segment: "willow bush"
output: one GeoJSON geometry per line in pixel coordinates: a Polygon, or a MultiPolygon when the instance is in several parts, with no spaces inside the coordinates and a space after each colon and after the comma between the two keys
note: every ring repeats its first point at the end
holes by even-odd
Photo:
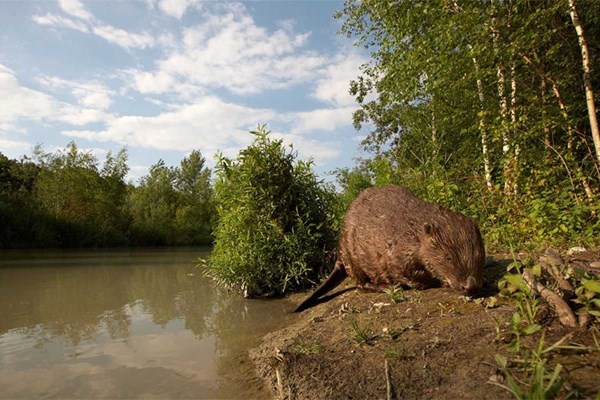
{"type": "Polygon", "coordinates": [[[250,132],[256,137],[251,145],[240,151],[235,161],[218,154],[215,188],[218,222],[214,230],[215,246],[206,266],[208,274],[228,286],[244,290],[247,297],[277,295],[312,284],[331,266],[333,252],[336,242],[334,209],[335,195],[332,189],[319,181],[311,169],[312,161],[297,160],[297,153],[284,147],[281,140],[272,140],[264,126],[259,126],[257,131],[250,132]]]}

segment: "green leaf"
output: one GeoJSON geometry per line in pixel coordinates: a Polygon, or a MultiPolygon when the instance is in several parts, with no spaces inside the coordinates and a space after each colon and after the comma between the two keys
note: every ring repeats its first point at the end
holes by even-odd
{"type": "Polygon", "coordinates": [[[595,280],[589,279],[582,279],[583,285],[586,289],[592,291],[596,293],[600,293],[600,282],[595,280]]]}
{"type": "Polygon", "coordinates": [[[531,324],[533,325],[529,325],[522,330],[523,334],[528,335],[530,335],[540,330],[541,328],[541,326],[537,324],[531,324]]]}
{"type": "Polygon", "coordinates": [[[506,368],[507,364],[507,360],[505,356],[498,354],[495,355],[495,360],[498,365],[502,368],[506,368]]]}

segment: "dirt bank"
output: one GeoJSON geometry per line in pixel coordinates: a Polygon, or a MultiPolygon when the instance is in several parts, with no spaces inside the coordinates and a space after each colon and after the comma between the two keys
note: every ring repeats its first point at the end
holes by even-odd
{"type": "MultiPolygon", "coordinates": [[[[502,260],[486,268],[486,287],[481,299],[467,299],[448,289],[442,288],[423,291],[406,291],[394,302],[388,294],[358,292],[349,279],[337,296],[304,312],[295,324],[266,336],[261,346],[249,352],[259,374],[273,391],[275,398],[297,399],[430,398],[497,399],[512,398],[511,392],[490,382],[506,384],[494,358],[496,354],[507,354],[507,337],[503,334],[515,309],[513,304],[497,296],[496,282],[506,270],[507,260],[502,260]]],[[[586,352],[557,353],[552,362],[561,362],[567,388],[580,397],[594,397],[600,388],[600,349],[586,352]]],[[[550,311],[542,314],[546,342],[550,344],[569,333],[569,340],[594,349],[593,333],[588,329],[567,330],[558,323],[550,311]]],[[[540,334],[522,339],[533,346],[540,334]]],[[[304,295],[290,299],[296,304],[304,295]]]]}

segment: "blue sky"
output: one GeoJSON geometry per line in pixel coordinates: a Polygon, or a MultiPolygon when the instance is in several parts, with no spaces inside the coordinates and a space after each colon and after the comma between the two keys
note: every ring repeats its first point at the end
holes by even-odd
{"type": "Polygon", "coordinates": [[[92,150],[101,161],[109,149],[115,151],[125,146],[129,152],[130,178],[134,180],[147,173],[148,167],[162,157],[168,165],[175,165],[194,149],[199,149],[212,167],[217,150],[232,158],[253,139],[248,131],[265,122],[276,137],[292,144],[302,158],[313,156],[320,177],[335,168],[354,165],[353,159],[361,155],[359,143],[365,133],[353,130],[351,116],[357,105],[348,93],[348,82],[359,75],[359,66],[367,61],[367,55],[351,45],[351,40],[337,33],[340,24],[332,14],[343,7],[343,1],[276,1],[235,2],[187,0],[92,1],[68,0],[27,2],[3,0],[0,15],[0,152],[13,158],[30,153],[32,146],[41,142],[47,151],[55,151],[73,140],[80,148],[92,150]]]}

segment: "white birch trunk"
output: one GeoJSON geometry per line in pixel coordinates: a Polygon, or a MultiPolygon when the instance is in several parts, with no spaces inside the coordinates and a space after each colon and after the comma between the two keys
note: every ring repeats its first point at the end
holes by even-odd
{"type": "MultiPolygon", "coordinates": [[[[491,169],[489,152],[488,147],[488,133],[485,118],[485,98],[483,84],[480,75],[479,65],[476,58],[474,56],[472,59],[474,65],[476,76],[476,81],[480,106],[479,129],[480,129],[482,150],[484,167],[484,175],[488,191],[493,191],[493,184],[491,174],[491,169]]],[[[469,46],[472,52],[472,46],[469,46]]]]}
{"type": "Polygon", "coordinates": [[[584,72],[583,76],[588,113],[592,135],[596,153],[597,161],[600,165],[600,130],[599,130],[593,91],[590,75],[590,61],[588,48],[583,29],[579,20],[574,0],[568,0],[569,12],[578,37],[581,50],[583,68],[584,72]]]}

